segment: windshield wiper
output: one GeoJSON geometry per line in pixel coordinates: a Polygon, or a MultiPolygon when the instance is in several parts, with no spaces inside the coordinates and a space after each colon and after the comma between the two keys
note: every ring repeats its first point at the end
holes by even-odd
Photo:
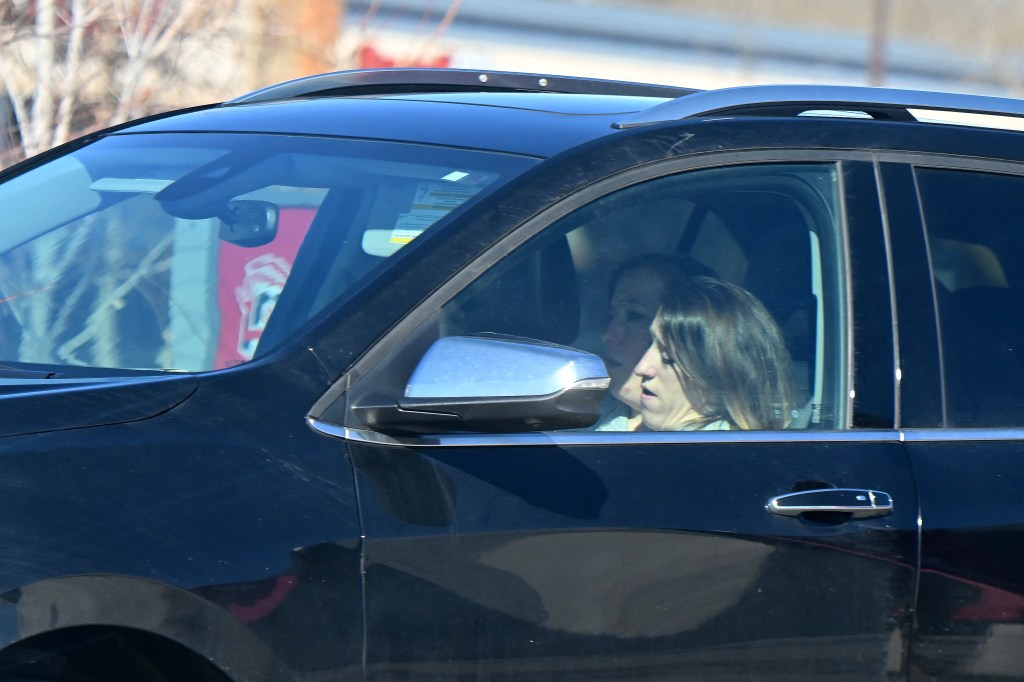
{"type": "Polygon", "coordinates": [[[48,370],[39,370],[25,369],[0,365],[0,378],[29,379],[53,379],[68,378],[68,375],[48,370]]]}

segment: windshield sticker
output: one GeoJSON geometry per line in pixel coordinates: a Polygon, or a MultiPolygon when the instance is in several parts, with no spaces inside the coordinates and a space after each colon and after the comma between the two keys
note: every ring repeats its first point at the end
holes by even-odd
{"type": "Polygon", "coordinates": [[[442,177],[441,179],[450,182],[457,182],[469,176],[469,173],[464,172],[460,171],[452,171],[452,172],[442,177]]]}
{"type": "Polygon", "coordinates": [[[391,234],[391,243],[403,245],[409,243],[432,225],[456,208],[464,203],[479,191],[479,187],[468,187],[436,182],[424,182],[419,185],[415,193],[413,205],[408,212],[400,214],[391,234]]]}

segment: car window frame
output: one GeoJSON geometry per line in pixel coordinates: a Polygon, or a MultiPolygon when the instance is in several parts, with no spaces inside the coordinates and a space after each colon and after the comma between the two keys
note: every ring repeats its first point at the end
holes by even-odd
{"type": "MultiPolygon", "coordinates": [[[[999,159],[975,158],[928,152],[885,152],[877,154],[878,163],[890,165],[889,176],[881,179],[883,191],[892,195],[898,182],[901,187],[912,187],[913,193],[900,210],[908,225],[913,224],[913,229],[905,229],[901,235],[890,229],[894,261],[904,263],[902,276],[898,270],[894,282],[896,297],[900,304],[897,314],[897,327],[918,329],[916,335],[904,335],[897,343],[901,369],[914,352],[923,366],[916,373],[901,371],[899,397],[899,427],[907,441],[981,441],[1024,438],[1024,426],[948,426],[945,410],[945,385],[943,377],[941,339],[938,323],[939,307],[927,244],[927,226],[922,197],[916,183],[916,168],[1009,175],[1024,179],[1024,162],[999,159]]],[[[888,219],[892,224],[896,217],[890,207],[888,219]]]]}
{"type": "MultiPolygon", "coordinates": [[[[874,160],[869,151],[785,148],[772,150],[732,151],[689,157],[675,157],[626,169],[595,182],[549,206],[495,242],[467,266],[427,297],[368,349],[310,409],[307,420],[311,427],[320,432],[349,440],[394,445],[440,446],[533,443],[540,439],[544,442],[570,445],[576,443],[652,442],[661,443],[711,439],[729,442],[769,442],[839,440],[893,440],[892,425],[884,425],[874,429],[860,429],[853,426],[850,419],[841,428],[825,430],[744,431],[641,433],[546,432],[529,434],[451,434],[408,437],[392,437],[355,426],[345,404],[348,390],[399,347],[406,337],[437,316],[444,305],[510,251],[521,246],[560,219],[599,198],[631,185],[665,176],[703,169],[765,163],[833,163],[839,168],[840,189],[837,210],[841,211],[839,240],[844,241],[843,286],[848,319],[846,346],[834,351],[846,356],[844,365],[850,382],[853,378],[852,355],[854,344],[849,260],[850,256],[848,213],[843,185],[846,163],[856,162],[861,166],[874,160]]],[[[847,416],[854,413],[855,393],[850,390],[845,409],[847,416]]]]}

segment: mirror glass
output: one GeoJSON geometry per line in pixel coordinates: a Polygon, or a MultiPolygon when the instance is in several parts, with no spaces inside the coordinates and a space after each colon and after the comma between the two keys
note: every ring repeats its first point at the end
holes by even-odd
{"type": "Polygon", "coordinates": [[[279,213],[277,205],[266,201],[246,200],[229,201],[221,216],[221,223],[219,231],[219,239],[242,247],[253,247],[265,245],[273,241],[277,231],[279,213]]]}
{"type": "Polygon", "coordinates": [[[562,346],[528,339],[493,335],[443,337],[435,342],[424,356],[409,381],[405,394],[409,398],[456,398],[545,396],[572,388],[605,388],[610,380],[603,362],[597,355],[562,346]]]}

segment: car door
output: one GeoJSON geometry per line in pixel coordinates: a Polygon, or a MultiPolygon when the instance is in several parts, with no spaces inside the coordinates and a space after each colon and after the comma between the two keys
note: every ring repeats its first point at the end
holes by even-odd
{"type": "Polygon", "coordinates": [[[1024,376],[1021,354],[1024,230],[1020,200],[1024,179],[1020,164],[956,160],[945,156],[891,156],[883,174],[887,194],[917,195],[920,202],[901,202],[892,209],[894,253],[898,273],[901,327],[919,330],[913,339],[901,343],[901,364],[917,367],[917,371],[904,375],[902,421],[921,497],[922,569],[913,668],[930,679],[1019,678],[1024,667],[1024,557],[1020,541],[1024,518],[1019,495],[1024,479],[1018,464],[1024,452],[1021,441],[1022,409],[1020,386],[1024,376]]]}
{"type": "MultiPolygon", "coordinates": [[[[468,270],[455,277],[363,358],[311,414],[315,429],[343,438],[354,462],[365,536],[366,660],[369,679],[430,676],[461,679],[675,679],[689,675],[727,679],[880,679],[903,672],[915,577],[917,509],[910,470],[893,426],[894,367],[890,299],[879,205],[871,163],[855,155],[778,151],[666,161],[621,173],[556,204],[498,243],[468,270]],[[497,428],[505,433],[421,424],[401,405],[417,380],[409,380],[426,349],[437,340],[492,332],[603,353],[609,273],[629,256],[668,252],[696,260],[717,278],[744,287],[765,303],[786,335],[798,395],[786,430],[648,432],[497,428]]],[[[489,373],[486,357],[467,355],[445,376],[452,395],[472,395],[474,378],[489,373]]]]}

